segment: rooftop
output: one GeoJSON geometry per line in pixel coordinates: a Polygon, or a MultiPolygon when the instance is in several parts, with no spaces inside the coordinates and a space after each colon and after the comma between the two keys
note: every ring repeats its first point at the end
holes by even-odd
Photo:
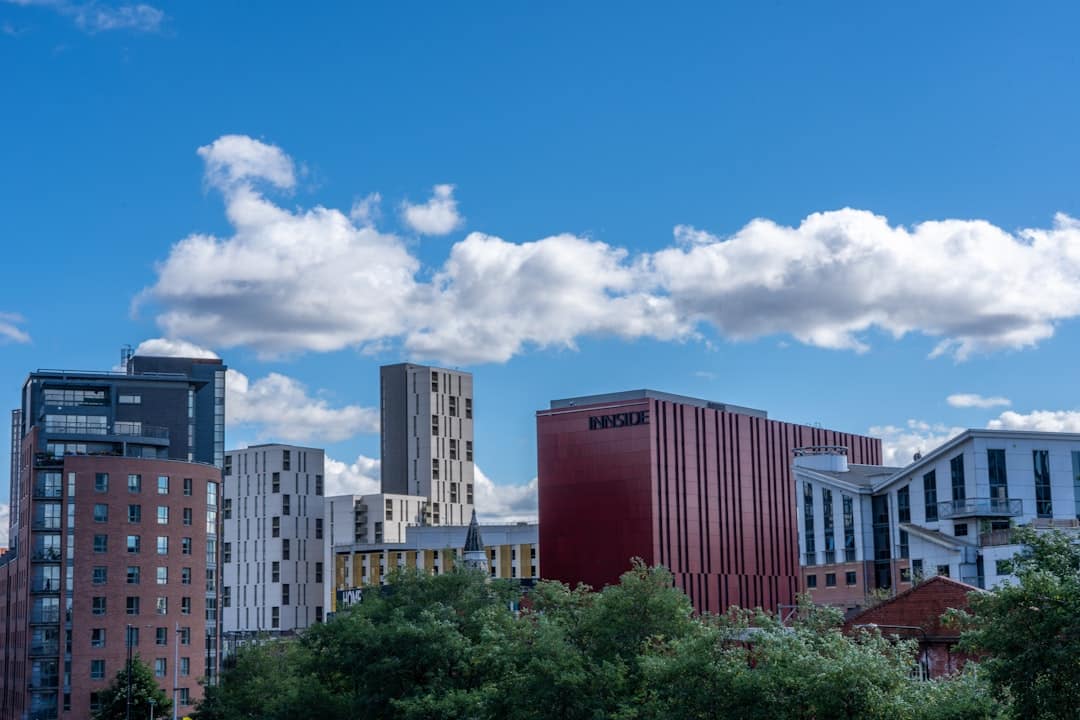
{"type": "Polygon", "coordinates": [[[767,418],[767,412],[763,410],[687,396],[648,389],[637,389],[624,391],[591,395],[560,399],[550,401],[550,409],[565,409],[574,407],[612,403],[621,403],[630,401],[651,399],[740,414],[763,418],[767,418]]]}

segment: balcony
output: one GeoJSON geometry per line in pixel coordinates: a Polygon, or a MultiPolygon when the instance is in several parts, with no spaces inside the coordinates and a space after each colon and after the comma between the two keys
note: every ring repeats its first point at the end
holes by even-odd
{"type": "Polygon", "coordinates": [[[59,550],[50,547],[48,548],[41,548],[33,551],[31,555],[31,562],[41,562],[56,563],[61,561],[61,554],[59,550]]]}
{"type": "Polygon", "coordinates": [[[818,564],[818,560],[817,553],[812,551],[804,553],[804,559],[803,564],[806,566],[813,566],[818,564]]]}
{"type": "Polygon", "coordinates": [[[30,621],[31,624],[58,624],[60,621],[60,613],[59,606],[55,608],[40,608],[31,610],[30,621]]]}
{"type": "Polygon", "coordinates": [[[1001,498],[970,498],[962,500],[948,501],[938,503],[938,514],[940,519],[980,518],[985,517],[1014,517],[1022,514],[1022,503],[1021,499],[1001,498]]]}
{"type": "Polygon", "coordinates": [[[32,643],[29,648],[29,656],[34,657],[42,656],[49,657],[56,657],[59,653],[59,643],[56,639],[52,641],[48,641],[32,643]]]}
{"type": "Polygon", "coordinates": [[[1010,545],[1015,544],[1013,537],[1014,533],[1013,529],[1002,529],[983,532],[978,535],[978,545],[981,547],[989,547],[1010,545]]]}
{"type": "Polygon", "coordinates": [[[30,585],[30,592],[35,594],[46,593],[59,593],[60,589],[60,584],[59,579],[45,578],[32,578],[30,585]]]}
{"type": "Polygon", "coordinates": [[[167,445],[169,438],[169,428],[149,425],[140,422],[124,421],[116,421],[110,425],[104,424],[89,424],[84,422],[70,421],[53,421],[45,423],[44,431],[51,436],[72,436],[77,439],[93,436],[104,441],[137,439],[141,442],[156,444],[167,445]]]}
{"type": "Polygon", "coordinates": [[[62,497],[62,485],[58,483],[39,481],[34,483],[33,488],[33,495],[34,499],[58,499],[62,497]]]}

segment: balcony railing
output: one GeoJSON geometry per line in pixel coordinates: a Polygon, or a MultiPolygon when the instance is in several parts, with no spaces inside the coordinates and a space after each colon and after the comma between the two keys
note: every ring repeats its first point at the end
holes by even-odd
{"type": "Polygon", "coordinates": [[[36,562],[59,562],[61,559],[61,555],[60,551],[53,548],[41,548],[32,552],[31,557],[31,561],[36,562]]]}
{"type": "Polygon", "coordinates": [[[31,578],[30,591],[34,593],[58,593],[60,589],[60,583],[58,579],[44,578],[31,578]]]}
{"type": "Polygon", "coordinates": [[[45,656],[50,657],[57,656],[59,652],[59,641],[49,641],[51,642],[31,643],[29,650],[29,656],[45,656]]]}
{"type": "Polygon", "coordinates": [[[33,488],[33,497],[36,499],[54,499],[62,497],[62,487],[59,483],[35,482],[33,488]]]}
{"type": "Polygon", "coordinates": [[[1011,529],[1001,529],[980,533],[978,537],[978,542],[979,546],[984,547],[1001,546],[1014,544],[1014,531],[1011,529]]]}
{"type": "Polygon", "coordinates": [[[845,562],[856,562],[856,549],[845,549],[844,552],[845,558],[845,562]]]}
{"type": "Polygon", "coordinates": [[[169,429],[165,427],[154,426],[128,421],[116,421],[111,426],[104,424],[89,424],[81,422],[61,421],[47,421],[45,425],[45,433],[54,434],[136,437],[163,440],[169,440],[169,429]]]}
{"type": "Polygon", "coordinates": [[[60,622],[60,612],[58,607],[56,608],[35,609],[31,611],[30,623],[45,623],[54,624],[60,622]]]}
{"type": "Polygon", "coordinates": [[[938,503],[938,513],[940,519],[949,519],[977,517],[1010,517],[1022,515],[1022,503],[1021,499],[1005,498],[969,498],[962,500],[947,501],[938,503]]]}
{"type": "Polygon", "coordinates": [[[805,552],[804,555],[804,565],[809,566],[818,565],[818,557],[817,552],[805,552]]]}

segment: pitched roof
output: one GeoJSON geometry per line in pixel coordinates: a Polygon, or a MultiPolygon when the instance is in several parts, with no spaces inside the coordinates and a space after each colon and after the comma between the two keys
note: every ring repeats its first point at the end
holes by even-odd
{"type": "Polygon", "coordinates": [[[471,551],[483,551],[484,547],[480,532],[479,526],[475,509],[473,509],[471,520],[468,527],[464,549],[465,554],[471,551]]]}
{"type": "Polygon", "coordinates": [[[906,638],[922,640],[924,632],[926,640],[959,640],[960,629],[944,626],[940,618],[949,608],[968,609],[968,593],[981,592],[980,588],[942,576],[934,576],[878,605],[860,612],[845,622],[845,631],[859,626],[876,625],[886,634],[896,634],[906,638]]]}

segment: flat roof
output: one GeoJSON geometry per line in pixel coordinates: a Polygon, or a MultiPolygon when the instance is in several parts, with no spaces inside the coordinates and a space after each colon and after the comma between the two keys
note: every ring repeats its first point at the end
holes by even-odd
{"type": "Polygon", "coordinates": [[[741,414],[764,418],[768,417],[767,411],[763,410],[649,389],[639,389],[551,400],[550,409],[564,409],[579,406],[652,399],[741,414]]]}

